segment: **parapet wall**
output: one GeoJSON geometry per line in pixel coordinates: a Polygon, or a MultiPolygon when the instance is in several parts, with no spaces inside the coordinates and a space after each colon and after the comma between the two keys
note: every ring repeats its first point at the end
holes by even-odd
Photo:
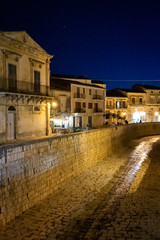
{"type": "Polygon", "coordinates": [[[61,136],[46,138],[0,146],[0,225],[3,225],[37,203],[51,193],[52,193],[69,181],[88,169],[90,167],[96,164],[97,162],[105,159],[107,162],[107,157],[117,150],[119,148],[129,143],[131,139],[144,136],[156,134],[160,134],[160,123],[146,123],[144,124],[136,124],[110,128],[105,128],[79,133],[61,136]]]}

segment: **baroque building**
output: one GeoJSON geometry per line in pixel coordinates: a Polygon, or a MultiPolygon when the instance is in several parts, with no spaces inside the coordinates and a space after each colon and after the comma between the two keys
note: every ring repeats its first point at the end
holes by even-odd
{"type": "Polygon", "coordinates": [[[54,99],[50,94],[50,59],[53,57],[42,48],[24,31],[17,31],[15,32],[0,32],[0,142],[4,142],[16,139],[21,139],[39,136],[49,135],[51,131],[50,126],[50,104],[54,99]]]}
{"type": "Polygon", "coordinates": [[[59,121],[58,125],[66,127],[74,128],[98,127],[103,126],[105,118],[105,107],[106,85],[99,81],[94,81],[82,76],[53,75],[51,78],[51,89],[52,93],[58,100],[58,104],[59,106],[57,110],[53,110],[53,115],[52,119],[54,123],[55,127],[57,127],[55,123],[59,121]]]}
{"type": "Polygon", "coordinates": [[[114,114],[126,119],[131,123],[142,122],[155,122],[160,121],[160,88],[158,87],[153,86],[149,85],[135,85],[130,89],[114,89],[107,92],[106,97],[106,113],[110,113],[112,115],[114,114]]]}

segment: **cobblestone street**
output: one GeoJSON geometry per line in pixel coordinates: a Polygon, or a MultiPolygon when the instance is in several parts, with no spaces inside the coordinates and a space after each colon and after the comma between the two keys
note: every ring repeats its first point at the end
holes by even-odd
{"type": "Polygon", "coordinates": [[[160,239],[160,183],[159,185],[160,177],[160,137],[154,136],[134,141],[135,148],[132,146],[126,150],[122,149],[117,155],[113,155],[81,175],[73,181],[67,184],[57,192],[50,195],[44,200],[24,213],[19,217],[7,224],[5,228],[0,231],[0,240],[76,240],[80,239],[97,240],[118,240],[133,239],[156,240],[160,239]]]}

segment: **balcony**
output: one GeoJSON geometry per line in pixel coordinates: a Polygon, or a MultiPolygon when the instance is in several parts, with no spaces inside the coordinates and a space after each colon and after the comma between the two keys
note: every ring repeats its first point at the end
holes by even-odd
{"type": "Polygon", "coordinates": [[[16,80],[12,81],[9,79],[0,79],[0,91],[3,92],[7,92],[16,93],[25,94],[40,95],[47,96],[49,95],[49,91],[50,87],[45,85],[40,85],[36,83],[31,83],[29,82],[16,80]]]}
{"type": "Polygon", "coordinates": [[[131,102],[130,105],[133,106],[144,106],[145,104],[144,100],[143,102],[134,102],[136,103],[131,102]]]}
{"type": "Polygon", "coordinates": [[[102,109],[94,109],[94,113],[102,113],[103,112],[102,109]]]}
{"type": "Polygon", "coordinates": [[[74,111],[74,113],[85,113],[87,111],[85,109],[79,108],[75,108],[74,111]]]}
{"type": "Polygon", "coordinates": [[[123,105],[118,107],[115,105],[106,105],[106,108],[109,109],[122,109],[127,108],[127,105],[123,105]]]}
{"type": "Polygon", "coordinates": [[[100,95],[93,95],[93,99],[103,100],[103,97],[100,95]]]}
{"type": "Polygon", "coordinates": [[[86,95],[81,93],[74,93],[74,98],[81,98],[85,99],[86,97],[86,95]]]}
{"type": "Polygon", "coordinates": [[[106,108],[111,109],[116,108],[112,105],[106,105],[106,108]]]}

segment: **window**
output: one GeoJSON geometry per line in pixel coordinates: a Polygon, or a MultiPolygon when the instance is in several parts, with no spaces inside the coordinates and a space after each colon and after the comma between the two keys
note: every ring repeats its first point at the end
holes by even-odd
{"type": "Polygon", "coordinates": [[[153,103],[151,104],[155,103],[155,99],[154,96],[151,96],[150,99],[150,103],[153,103]]]}
{"type": "Polygon", "coordinates": [[[132,104],[135,104],[135,98],[132,98],[132,104]]]}
{"type": "Polygon", "coordinates": [[[92,93],[91,89],[89,89],[89,95],[93,94],[92,93]]]}
{"type": "Polygon", "coordinates": [[[9,90],[16,90],[17,86],[17,81],[16,83],[17,79],[17,72],[16,65],[10,64],[8,64],[8,84],[9,90]]]}
{"type": "Polygon", "coordinates": [[[83,88],[83,94],[85,94],[85,88],[83,88]]]}
{"type": "Polygon", "coordinates": [[[116,108],[120,108],[120,102],[118,101],[116,101],[116,108]]]}
{"type": "Polygon", "coordinates": [[[98,103],[96,103],[95,102],[94,107],[95,112],[98,112],[98,103]]]}
{"type": "Polygon", "coordinates": [[[40,93],[40,72],[38,71],[34,71],[34,93],[40,93]]]}
{"type": "Polygon", "coordinates": [[[92,103],[88,103],[88,109],[92,109],[92,103]]]}
{"type": "Polygon", "coordinates": [[[112,101],[108,101],[108,105],[111,106],[112,105],[112,101]]]}
{"type": "Polygon", "coordinates": [[[121,102],[122,108],[124,108],[126,107],[125,101],[123,101],[121,102]]]}
{"type": "Polygon", "coordinates": [[[77,94],[81,93],[80,92],[80,87],[77,87],[77,94]]]}
{"type": "Polygon", "coordinates": [[[139,103],[142,104],[143,100],[142,98],[139,98],[139,103]]]}
{"type": "Polygon", "coordinates": [[[83,102],[83,108],[86,108],[86,104],[87,103],[83,102]]]}
{"type": "Polygon", "coordinates": [[[92,116],[88,116],[88,127],[92,127],[92,116]]]}
{"type": "Polygon", "coordinates": [[[34,111],[40,111],[40,107],[39,106],[35,106],[34,109],[34,111]]]}
{"type": "Polygon", "coordinates": [[[81,102],[75,102],[75,112],[81,112],[81,102]]]}
{"type": "Polygon", "coordinates": [[[16,111],[15,107],[14,106],[10,106],[8,109],[8,111],[16,111]]]}

